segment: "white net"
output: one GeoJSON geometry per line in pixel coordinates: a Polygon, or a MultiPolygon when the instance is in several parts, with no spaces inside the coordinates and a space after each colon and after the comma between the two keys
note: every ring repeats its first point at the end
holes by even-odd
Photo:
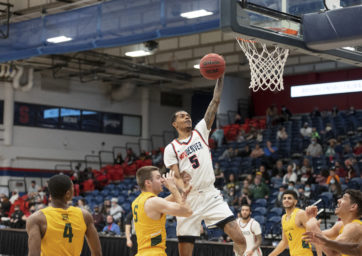
{"type": "Polygon", "coordinates": [[[283,82],[283,77],[284,67],[289,53],[289,49],[284,49],[277,46],[270,46],[268,50],[267,45],[261,42],[247,40],[239,38],[236,38],[239,45],[248,59],[251,72],[251,82],[249,88],[252,88],[254,92],[258,91],[260,89],[265,90],[269,89],[273,91],[277,90],[280,91],[284,89],[283,82]]]}

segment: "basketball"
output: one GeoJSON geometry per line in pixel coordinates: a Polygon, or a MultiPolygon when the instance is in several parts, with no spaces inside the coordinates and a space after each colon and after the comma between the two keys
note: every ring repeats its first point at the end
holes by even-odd
{"type": "Polygon", "coordinates": [[[219,78],[224,74],[225,68],[225,61],[223,57],[219,55],[214,53],[211,53],[206,55],[201,59],[200,64],[200,72],[204,78],[211,80],[215,80],[219,78]]]}

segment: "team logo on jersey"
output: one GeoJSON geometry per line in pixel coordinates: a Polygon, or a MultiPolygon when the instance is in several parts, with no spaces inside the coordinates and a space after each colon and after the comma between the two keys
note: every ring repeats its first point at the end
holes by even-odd
{"type": "Polygon", "coordinates": [[[180,155],[180,158],[181,160],[190,155],[202,149],[203,147],[201,143],[199,142],[197,142],[193,144],[186,148],[184,152],[180,155]]]}
{"type": "Polygon", "coordinates": [[[69,220],[68,214],[62,214],[62,219],[65,220],[69,220]]]}

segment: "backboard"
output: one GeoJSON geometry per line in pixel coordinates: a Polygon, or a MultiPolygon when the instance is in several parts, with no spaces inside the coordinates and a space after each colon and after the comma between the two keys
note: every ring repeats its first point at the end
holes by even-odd
{"type": "MultiPolygon", "coordinates": [[[[351,64],[358,66],[362,66],[362,47],[350,47],[334,49],[323,51],[312,50],[306,46],[303,37],[302,25],[303,19],[303,14],[323,12],[328,9],[358,5],[362,5],[362,0],[221,0],[221,25],[223,30],[235,33],[239,37],[251,40],[258,40],[268,44],[274,44],[292,50],[297,50],[301,52],[351,64]]],[[[359,26],[357,21],[355,26],[359,26]]]]}

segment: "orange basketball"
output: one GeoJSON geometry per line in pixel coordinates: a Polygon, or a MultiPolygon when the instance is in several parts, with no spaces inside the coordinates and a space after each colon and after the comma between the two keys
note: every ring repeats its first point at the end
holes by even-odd
{"type": "Polygon", "coordinates": [[[211,53],[206,55],[201,59],[200,64],[200,72],[204,78],[211,80],[215,80],[219,78],[224,74],[225,68],[225,61],[222,56],[219,55],[214,53],[211,53]]]}

